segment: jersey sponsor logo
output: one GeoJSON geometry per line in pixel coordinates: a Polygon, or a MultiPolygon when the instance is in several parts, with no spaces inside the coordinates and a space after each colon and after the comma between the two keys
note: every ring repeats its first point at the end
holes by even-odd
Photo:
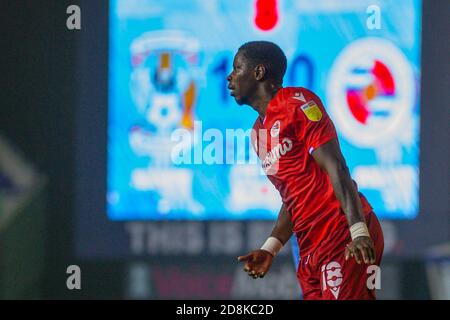
{"type": "Polygon", "coordinates": [[[301,106],[302,111],[303,111],[309,120],[314,121],[319,121],[322,117],[322,113],[318,105],[312,100],[311,100],[301,106]]]}
{"type": "Polygon", "coordinates": [[[282,143],[278,143],[267,155],[264,160],[262,164],[263,171],[267,174],[272,166],[283,156],[289,151],[291,150],[293,146],[293,141],[288,138],[283,138],[282,143]]]}
{"type": "Polygon", "coordinates": [[[337,300],[339,295],[340,289],[340,285],[342,284],[343,278],[341,265],[337,262],[334,261],[322,266],[321,270],[322,274],[322,290],[324,293],[328,288],[337,300]]]}
{"type": "Polygon", "coordinates": [[[280,130],[280,122],[278,119],[273,125],[270,132],[272,137],[278,137],[280,130]]]}

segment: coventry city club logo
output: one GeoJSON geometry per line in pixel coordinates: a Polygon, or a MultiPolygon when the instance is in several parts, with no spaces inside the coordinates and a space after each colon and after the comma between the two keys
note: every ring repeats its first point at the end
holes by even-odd
{"type": "Polygon", "coordinates": [[[180,146],[181,142],[174,141],[171,137],[174,130],[181,129],[191,132],[196,131],[194,113],[198,92],[198,81],[200,72],[199,41],[183,31],[163,31],[146,32],[133,40],[130,46],[131,69],[130,78],[130,89],[131,97],[141,117],[129,131],[129,141],[131,149],[138,156],[149,159],[147,167],[133,169],[131,176],[131,183],[138,191],[154,191],[159,197],[157,205],[159,212],[165,213],[174,210],[186,210],[196,213],[203,211],[203,207],[192,198],[192,182],[193,176],[190,170],[174,166],[171,160],[171,153],[175,144],[183,152],[189,152],[194,146],[197,141],[187,140],[180,146]],[[172,188],[175,184],[179,188],[172,188]],[[183,193],[178,192],[183,189],[183,193]]]}

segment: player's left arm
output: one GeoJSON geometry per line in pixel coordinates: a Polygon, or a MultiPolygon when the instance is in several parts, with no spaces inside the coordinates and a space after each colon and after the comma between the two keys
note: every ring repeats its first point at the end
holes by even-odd
{"type": "Polygon", "coordinates": [[[339,146],[338,140],[335,138],[321,145],[312,152],[312,156],[322,169],[326,171],[329,176],[336,196],[340,203],[348,222],[352,236],[352,242],[346,247],[345,254],[346,260],[353,256],[358,264],[364,261],[364,263],[375,263],[375,251],[373,242],[369,235],[364,216],[360,198],[357,190],[350,175],[348,168],[339,146]]]}

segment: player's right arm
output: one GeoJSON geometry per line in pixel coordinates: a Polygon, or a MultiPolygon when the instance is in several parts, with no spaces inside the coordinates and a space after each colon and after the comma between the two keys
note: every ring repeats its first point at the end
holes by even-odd
{"type": "Polygon", "coordinates": [[[244,271],[248,273],[248,275],[256,279],[258,277],[262,278],[269,270],[274,257],[287,241],[288,241],[292,234],[293,227],[290,214],[284,204],[281,208],[275,225],[270,236],[261,248],[253,251],[244,256],[238,256],[238,261],[245,262],[244,271]]]}
{"type": "Polygon", "coordinates": [[[283,204],[281,208],[275,225],[272,231],[271,236],[276,238],[281,241],[283,245],[289,240],[292,234],[293,226],[290,213],[287,209],[285,204],[283,204]]]}

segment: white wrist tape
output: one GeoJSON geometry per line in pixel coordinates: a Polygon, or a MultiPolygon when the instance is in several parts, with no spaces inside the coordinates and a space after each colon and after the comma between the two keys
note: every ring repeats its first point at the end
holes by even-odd
{"type": "Polygon", "coordinates": [[[367,226],[364,222],[359,222],[354,224],[350,227],[350,231],[352,240],[362,236],[370,237],[370,235],[367,226]]]}
{"type": "Polygon", "coordinates": [[[273,255],[274,256],[280,251],[283,246],[283,244],[281,241],[274,237],[269,237],[266,241],[261,248],[261,250],[263,250],[267,251],[273,255]]]}

